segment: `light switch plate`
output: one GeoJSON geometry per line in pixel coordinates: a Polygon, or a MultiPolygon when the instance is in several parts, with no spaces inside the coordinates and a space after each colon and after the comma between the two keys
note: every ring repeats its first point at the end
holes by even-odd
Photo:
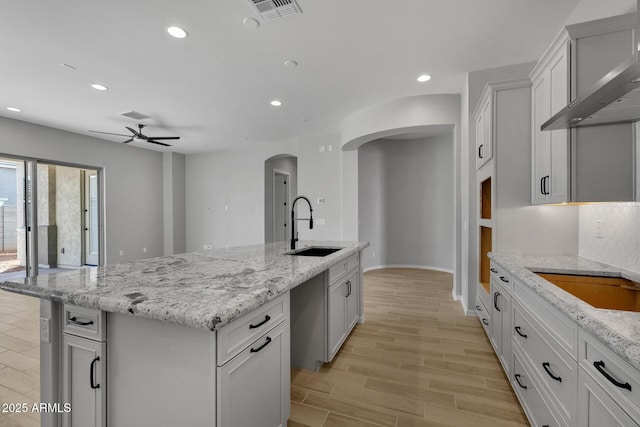
{"type": "Polygon", "coordinates": [[[46,318],[40,318],[40,341],[44,343],[50,343],[51,341],[50,319],[46,318]]]}

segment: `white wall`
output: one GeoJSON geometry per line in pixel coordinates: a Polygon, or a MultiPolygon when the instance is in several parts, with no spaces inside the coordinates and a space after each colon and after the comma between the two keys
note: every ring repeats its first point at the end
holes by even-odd
{"type": "Polygon", "coordinates": [[[106,260],[109,264],[155,256],[163,255],[162,153],[137,148],[34,124],[0,117],[0,153],[15,156],[22,156],[103,168],[105,183],[105,220],[106,260]],[[120,250],[124,250],[124,256],[119,255],[120,250]],[[147,254],[142,251],[143,247],[147,248],[147,254]]]}
{"type": "Polygon", "coordinates": [[[186,217],[185,194],[185,155],[171,152],[163,152],[163,199],[164,231],[164,255],[170,255],[186,252],[186,217]]]}
{"type": "Polygon", "coordinates": [[[404,265],[438,269],[453,272],[454,264],[454,172],[451,167],[454,153],[453,133],[415,140],[375,140],[359,147],[359,212],[360,222],[359,233],[360,239],[370,241],[371,245],[363,260],[365,268],[389,265],[404,265]]]}
{"type": "Polygon", "coordinates": [[[636,0],[582,0],[570,15],[565,24],[568,25],[617,15],[634,12],[636,11],[636,0]]]}

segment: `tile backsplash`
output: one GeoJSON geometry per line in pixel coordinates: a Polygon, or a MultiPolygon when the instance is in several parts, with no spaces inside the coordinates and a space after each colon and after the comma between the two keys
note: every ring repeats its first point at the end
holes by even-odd
{"type": "Polygon", "coordinates": [[[640,203],[611,203],[609,204],[602,204],[584,205],[579,207],[579,255],[583,257],[609,264],[640,273],[640,203]]]}

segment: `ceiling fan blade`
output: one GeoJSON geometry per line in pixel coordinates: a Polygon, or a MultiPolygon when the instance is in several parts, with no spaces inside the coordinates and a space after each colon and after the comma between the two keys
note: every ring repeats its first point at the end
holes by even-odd
{"type": "Polygon", "coordinates": [[[160,142],[155,141],[151,139],[148,139],[147,142],[163,146],[168,147],[172,146],[171,145],[160,142]]]}
{"type": "Polygon", "coordinates": [[[140,135],[140,133],[130,127],[126,126],[124,127],[127,129],[135,135],[140,135]]]}
{"type": "Polygon", "coordinates": [[[176,140],[181,138],[179,136],[175,136],[173,137],[148,137],[149,139],[158,140],[176,140]]]}
{"type": "Polygon", "coordinates": [[[127,140],[122,142],[122,143],[126,144],[132,142],[133,140],[133,138],[131,138],[127,140]]]}
{"type": "Polygon", "coordinates": [[[99,131],[89,130],[89,132],[96,133],[105,134],[121,136],[128,136],[130,135],[114,133],[104,132],[99,131]]]}

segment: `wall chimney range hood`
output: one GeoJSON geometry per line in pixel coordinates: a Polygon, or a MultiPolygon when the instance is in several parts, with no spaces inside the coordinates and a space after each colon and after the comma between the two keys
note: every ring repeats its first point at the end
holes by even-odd
{"type": "MultiPolygon", "coordinates": [[[[639,121],[640,117],[640,58],[638,52],[609,72],[583,94],[558,112],[541,126],[541,130],[553,130],[639,121]]],[[[640,23],[640,0],[638,0],[638,23],[640,23]]]]}

